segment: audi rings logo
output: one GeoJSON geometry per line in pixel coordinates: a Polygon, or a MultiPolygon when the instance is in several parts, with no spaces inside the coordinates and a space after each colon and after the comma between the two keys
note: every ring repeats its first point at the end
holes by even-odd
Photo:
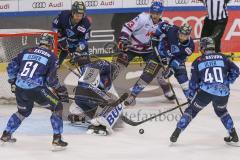
{"type": "Polygon", "coordinates": [[[203,22],[205,18],[205,16],[200,17],[192,16],[184,17],[178,16],[176,16],[172,18],[167,17],[163,17],[163,20],[171,24],[180,25],[184,23],[187,23],[192,24],[193,32],[194,37],[196,38],[201,37],[201,31],[203,27],[203,22]]]}
{"type": "Polygon", "coordinates": [[[42,8],[46,8],[47,6],[46,2],[34,2],[32,5],[33,8],[36,9],[42,8]]]}
{"type": "Polygon", "coordinates": [[[188,4],[189,2],[189,0],[175,0],[175,3],[178,4],[188,4]]]}
{"type": "Polygon", "coordinates": [[[149,0],[136,0],[136,5],[148,5],[149,4],[149,0]]]}
{"type": "Polygon", "coordinates": [[[98,5],[98,1],[97,0],[94,0],[90,1],[85,1],[85,6],[88,7],[97,7],[98,5]]]}

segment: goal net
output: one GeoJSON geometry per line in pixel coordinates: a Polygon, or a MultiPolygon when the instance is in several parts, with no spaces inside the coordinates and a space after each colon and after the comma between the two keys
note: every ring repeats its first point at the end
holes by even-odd
{"type": "Polygon", "coordinates": [[[54,47],[54,51],[57,55],[57,37],[56,33],[53,32],[48,30],[32,29],[0,29],[0,104],[13,103],[15,102],[15,98],[14,94],[12,94],[10,90],[10,86],[7,81],[8,81],[7,71],[6,69],[8,64],[18,53],[27,48],[34,47],[38,45],[39,43],[39,38],[42,33],[49,33],[54,35],[55,42],[54,47]]]}

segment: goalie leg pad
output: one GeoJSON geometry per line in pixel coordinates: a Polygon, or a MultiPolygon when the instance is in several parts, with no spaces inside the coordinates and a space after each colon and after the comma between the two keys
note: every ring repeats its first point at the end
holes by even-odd
{"type": "Polygon", "coordinates": [[[108,132],[111,133],[112,131],[113,126],[115,125],[123,111],[123,107],[121,104],[117,106],[113,108],[113,109],[106,113],[91,120],[91,123],[96,126],[97,126],[101,125],[106,127],[108,132]]]}

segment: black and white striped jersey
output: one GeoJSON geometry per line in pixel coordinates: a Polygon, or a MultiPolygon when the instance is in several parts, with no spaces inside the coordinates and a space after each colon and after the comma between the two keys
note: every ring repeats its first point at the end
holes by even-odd
{"type": "Polygon", "coordinates": [[[206,6],[208,14],[208,18],[211,20],[217,20],[226,19],[228,17],[227,6],[228,0],[203,0],[205,6],[206,6]]]}

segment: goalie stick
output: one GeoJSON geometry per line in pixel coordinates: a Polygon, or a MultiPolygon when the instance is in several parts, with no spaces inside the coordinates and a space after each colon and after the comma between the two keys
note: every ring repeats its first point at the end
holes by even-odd
{"type": "Polygon", "coordinates": [[[85,101],[86,103],[86,100],[85,100],[80,99],[83,98],[87,99],[91,101],[94,101],[100,105],[105,105],[109,104],[105,101],[101,99],[97,98],[95,98],[87,96],[82,95],[78,95],[74,97],[68,97],[69,99],[74,100],[85,101]]]}
{"type": "MultiPolygon", "coordinates": [[[[96,98],[89,97],[87,96],[83,96],[81,95],[80,97],[88,98],[90,100],[97,102],[98,105],[104,106],[103,109],[103,110],[108,111],[114,107],[120,104],[128,98],[128,93],[123,93],[117,100],[111,103],[109,103],[100,99],[96,98]]],[[[79,100],[78,98],[72,97],[68,97],[69,99],[74,100],[79,100]]],[[[93,110],[94,109],[91,109],[89,110],[84,112],[89,112],[93,110]]],[[[93,108],[95,109],[97,108],[93,108]]]]}
{"type": "Polygon", "coordinates": [[[188,104],[190,102],[186,102],[184,103],[179,105],[163,112],[151,117],[144,120],[143,121],[135,122],[125,116],[122,115],[121,118],[124,122],[132,126],[137,126],[144,123],[149,121],[155,118],[167,113],[180,108],[188,104]]]}

